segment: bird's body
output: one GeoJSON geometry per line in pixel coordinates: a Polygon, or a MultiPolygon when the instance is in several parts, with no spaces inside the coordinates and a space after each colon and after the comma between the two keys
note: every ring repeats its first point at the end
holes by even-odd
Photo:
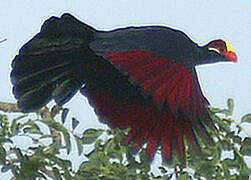
{"type": "Polygon", "coordinates": [[[13,91],[21,108],[25,111],[35,111],[53,99],[60,105],[66,103],[79,89],[88,98],[90,105],[94,107],[96,113],[101,121],[106,123],[111,127],[132,128],[123,141],[134,143],[133,148],[137,151],[143,144],[147,142],[147,155],[152,158],[158,145],[161,145],[163,157],[170,158],[174,149],[181,157],[184,153],[184,145],[183,141],[185,137],[195,150],[199,150],[199,146],[196,140],[196,136],[201,136],[208,144],[214,144],[205,127],[214,128],[214,124],[207,111],[208,102],[201,92],[195,69],[195,65],[225,61],[237,61],[236,54],[227,50],[226,44],[221,40],[213,41],[204,47],[200,47],[181,31],[159,26],[133,27],[124,28],[111,31],[99,31],[77,20],[68,13],[59,18],[53,17],[46,21],[42,27],[41,32],[25,45],[22,48],[12,63],[13,70],[11,74],[12,82],[14,86],[13,91]]]}

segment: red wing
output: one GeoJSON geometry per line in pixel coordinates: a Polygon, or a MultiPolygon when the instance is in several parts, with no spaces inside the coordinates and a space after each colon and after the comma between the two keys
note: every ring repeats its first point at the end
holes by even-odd
{"type": "Polygon", "coordinates": [[[184,155],[184,144],[183,140],[184,135],[195,150],[199,150],[195,134],[203,138],[207,144],[214,143],[207,132],[205,125],[213,128],[214,125],[208,114],[206,107],[207,103],[200,89],[196,74],[191,72],[184,66],[161,57],[156,56],[145,51],[139,50],[131,50],[125,52],[113,51],[105,54],[106,59],[108,59],[123,73],[129,76],[131,82],[140,86],[144,94],[153,96],[153,101],[150,99],[143,103],[137,103],[125,100],[107,93],[105,89],[89,88],[83,88],[81,92],[87,97],[90,103],[94,108],[96,113],[102,121],[106,123],[111,127],[132,128],[125,138],[123,142],[132,142],[134,150],[138,151],[143,144],[147,142],[147,155],[152,158],[159,144],[161,146],[163,157],[168,158],[172,157],[172,151],[174,148],[181,157],[184,155]]]}
{"type": "Polygon", "coordinates": [[[162,107],[165,102],[167,102],[168,106],[173,112],[177,111],[178,106],[180,106],[184,109],[186,109],[187,103],[187,97],[191,96],[190,93],[191,83],[191,78],[190,71],[184,65],[173,62],[162,57],[159,57],[142,50],[129,50],[131,51],[121,52],[117,51],[109,52],[105,54],[106,58],[110,60],[119,70],[128,75],[131,81],[136,84],[140,85],[144,93],[152,95],[153,99],[157,106],[162,107]]]}

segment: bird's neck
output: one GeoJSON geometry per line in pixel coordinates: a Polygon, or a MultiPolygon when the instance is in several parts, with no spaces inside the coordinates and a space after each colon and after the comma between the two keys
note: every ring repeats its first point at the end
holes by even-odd
{"type": "Polygon", "coordinates": [[[227,59],[223,56],[214,51],[203,48],[200,48],[201,51],[197,62],[196,61],[196,65],[205,64],[209,64],[214,63],[227,61],[227,59]]]}

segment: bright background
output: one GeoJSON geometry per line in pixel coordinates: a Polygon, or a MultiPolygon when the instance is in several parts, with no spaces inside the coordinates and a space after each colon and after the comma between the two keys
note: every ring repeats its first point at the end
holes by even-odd
{"type": "MultiPolygon", "coordinates": [[[[176,28],[183,31],[198,44],[202,45],[214,39],[223,39],[228,40],[238,55],[239,61],[237,64],[229,63],[221,63],[209,65],[204,65],[197,68],[201,84],[204,94],[214,107],[226,108],[226,102],[228,98],[233,98],[235,103],[234,113],[232,118],[239,122],[243,115],[251,112],[251,40],[251,1],[245,0],[219,0],[215,1],[183,0],[174,1],[170,0],[68,0],[41,0],[37,1],[31,0],[16,0],[8,1],[0,0],[0,40],[7,38],[5,42],[0,44],[0,101],[5,102],[16,102],[11,92],[11,85],[9,76],[11,69],[10,65],[12,60],[18,52],[19,48],[39,31],[42,24],[46,19],[52,16],[59,16],[65,12],[69,12],[79,19],[96,28],[102,30],[110,30],[115,28],[136,25],[162,25],[176,28]]],[[[77,118],[81,123],[79,127],[80,132],[84,128],[95,127],[102,127],[103,125],[98,122],[94,113],[83,96],[78,94],[65,106],[71,108],[71,114],[77,118]]],[[[75,158],[78,162],[82,158],[75,158]]]]}

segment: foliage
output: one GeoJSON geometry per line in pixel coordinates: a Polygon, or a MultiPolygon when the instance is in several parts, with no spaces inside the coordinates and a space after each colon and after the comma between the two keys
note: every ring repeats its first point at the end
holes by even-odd
{"type": "Polygon", "coordinates": [[[163,161],[163,163],[158,165],[160,173],[159,175],[154,174],[151,170],[148,159],[145,155],[145,150],[143,147],[136,156],[131,152],[130,145],[126,146],[122,144],[124,135],[130,130],[112,129],[87,129],[80,135],[74,131],[79,123],[74,117],[72,120],[72,126],[71,130],[65,128],[64,126],[69,110],[58,106],[54,106],[51,111],[46,114],[39,112],[36,118],[32,120],[26,113],[10,121],[7,115],[0,115],[0,160],[1,174],[11,170],[14,179],[48,179],[48,177],[55,179],[88,179],[92,180],[101,179],[110,179],[114,180],[119,179],[133,180],[162,179],[169,179],[175,177],[180,180],[197,178],[216,179],[248,179],[251,171],[247,166],[243,156],[251,156],[251,137],[241,137],[240,133],[246,130],[242,128],[242,124],[251,122],[251,114],[246,114],[238,124],[227,116],[231,115],[233,108],[233,101],[228,99],[228,109],[224,109],[210,108],[210,113],[216,124],[218,131],[209,131],[216,141],[216,146],[207,146],[199,139],[202,150],[200,154],[194,153],[186,143],[186,152],[185,161],[181,162],[175,157],[170,165],[163,161]],[[79,156],[86,156],[89,160],[83,162],[77,170],[73,170],[72,162],[59,155],[63,152],[70,153],[74,144],[77,146],[79,156]],[[15,146],[13,138],[24,136],[32,139],[33,145],[25,149],[15,146]],[[86,145],[94,145],[93,151],[86,153],[84,150],[86,145]],[[42,126],[48,127],[49,132],[42,131],[42,126]],[[224,156],[224,152],[231,152],[233,156],[224,156]]]}

